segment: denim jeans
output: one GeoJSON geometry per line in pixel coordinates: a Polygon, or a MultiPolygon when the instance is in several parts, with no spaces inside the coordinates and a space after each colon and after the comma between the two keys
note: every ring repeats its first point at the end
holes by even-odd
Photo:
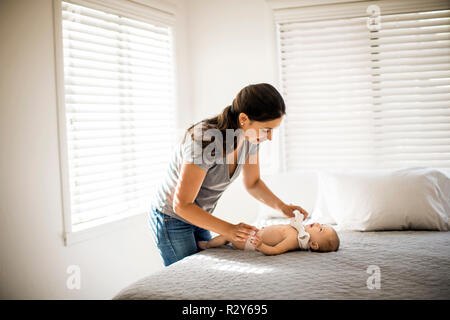
{"type": "Polygon", "coordinates": [[[167,215],[155,209],[150,211],[150,215],[149,220],[151,232],[158,249],[163,260],[164,265],[168,266],[173,263],[199,251],[197,245],[197,241],[207,241],[211,240],[211,232],[167,215]]]}

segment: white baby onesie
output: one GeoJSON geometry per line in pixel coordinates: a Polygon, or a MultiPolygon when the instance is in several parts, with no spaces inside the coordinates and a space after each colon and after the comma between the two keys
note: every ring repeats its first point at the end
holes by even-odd
{"type": "Polygon", "coordinates": [[[306,232],[302,222],[303,222],[304,216],[298,210],[294,210],[295,217],[291,218],[290,225],[294,227],[298,232],[298,239],[300,249],[309,250],[309,242],[310,236],[308,232],[306,232]]]}

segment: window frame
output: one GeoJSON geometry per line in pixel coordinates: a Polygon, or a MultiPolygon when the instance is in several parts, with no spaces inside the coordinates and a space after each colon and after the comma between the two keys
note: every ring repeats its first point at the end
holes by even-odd
{"type": "MultiPolygon", "coordinates": [[[[62,238],[65,246],[70,246],[76,243],[88,240],[124,227],[130,226],[137,221],[143,219],[146,213],[131,213],[120,214],[85,222],[82,227],[74,228],[72,224],[71,209],[71,198],[69,174],[69,165],[66,118],[63,49],[62,14],[62,0],[53,0],[53,18],[55,65],[55,78],[57,109],[57,118],[59,153],[59,164],[61,187],[61,195],[63,226],[62,238]]],[[[176,6],[164,0],[110,0],[106,3],[98,0],[63,0],[71,3],[110,13],[124,12],[127,17],[145,22],[147,18],[154,22],[159,22],[171,28],[173,58],[172,63],[174,84],[174,100],[175,110],[178,109],[177,67],[175,19],[176,11],[176,6]],[[137,10],[143,6],[147,7],[148,11],[137,10]]]]}
{"type": "MultiPolygon", "coordinates": [[[[360,13],[365,12],[368,6],[383,3],[382,14],[413,13],[419,11],[450,10],[449,4],[443,0],[432,0],[425,2],[418,0],[396,0],[390,2],[386,0],[265,0],[268,7],[271,12],[272,18],[274,43],[276,44],[274,59],[276,74],[275,83],[282,93],[284,92],[281,58],[281,44],[279,36],[279,29],[280,23],[285,23],[303,21],[317,21],[325,18],[334,19],[338,19],[360,17],[369,17],[360,13]],[[321,10],[325,6],[329,6],[326,14],[321,10]],[[347,5],[346,11],[341,9],[343,5],[347,5]]],[[[288,172],[287,155],[285,136],[286,127],[284,123],[280,127],[280,132],[278,152],[281,158],[279,166],[279,172],[282,173],[288,172]]],[[[301,169],[295,169],[301,171],[316,171],[321,169],[314,169],[305,168],[301,169]]],[[[447,168],[437,168],[447,170],[447,168]]]]}

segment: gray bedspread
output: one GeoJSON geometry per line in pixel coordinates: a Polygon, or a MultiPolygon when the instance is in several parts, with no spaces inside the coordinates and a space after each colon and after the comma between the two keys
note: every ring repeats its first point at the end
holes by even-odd
{"type": "Polygon", "coordinates": [[[266,256],[258,252],[241,251],[228,246],[206,250],[186,258],[160,271],[150,275],[121,290],[113,299],[189,299],[193,300],[212,299],[258,299],[438,299],[450,299],[450,232],[414,231],[357,232],[340,232],[341,244],[339,251],[331,253],[315,253],[304,251],[295,251],[276,256],[266,256]]]}

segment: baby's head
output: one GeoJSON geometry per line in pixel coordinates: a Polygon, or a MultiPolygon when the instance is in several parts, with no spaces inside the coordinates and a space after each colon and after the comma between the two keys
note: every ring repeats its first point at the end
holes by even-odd
{"type": "Polygon", "coordinates": [[[305,231],[309,233],[310,237],[309,242],[310,249],[313,251],[325,252],[336,251],[338,250],[340,242],[339,238],[336,232],[333,228],[329,226],[316,223],[305,225],[305,231]]]}

